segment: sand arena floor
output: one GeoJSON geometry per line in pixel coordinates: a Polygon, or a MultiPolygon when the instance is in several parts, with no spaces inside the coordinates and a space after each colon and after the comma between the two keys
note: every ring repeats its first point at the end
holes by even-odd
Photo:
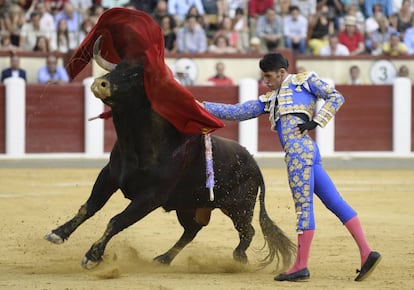
{"type": "MultiPolygon", "coordinates": [[[[128,202],[117,192],[103,209],[83,225],[63,245],[54,245],[44,240],[43,236],[52,229],[71,218],[88,196],[100,168],[0,168],[0,289],[162,289],[213,289],[217,290],[246,289],[414,289],[414,169],[397,170],[329,169],[328,171],[345,199],[358,211],[369,241],[373,248],[381,252],[384,257],[377,269],[365,282],[354,282],[355,269],[359,267],[359,254],[351,236],[335,217],[317,200],[315,205],[317,227],[310,258],[311,281],[302,283],[274,282],[275,265],[256,272],[254,265],[260,256],[254,251],[262,246],[263,241],[256,214],[254,220],[256,235],[248,252],[250,265],[242,266],[232,261],[232,251],[238,242],[238,238],[230,220],[219,211],[214,211],[210,224],[199,233],[194,242],[182,251],[169,267],[152,264],[152,258],[162,253],[175,243],[182,231],[173,212],[167,213],[157,210],[136,224],[117,235],[109,242],[102,265],[93,270],[84,270],[80,265],[80,261],[93,242],[101,236],[109,219],[124,208],[128,202]]],[[[296,242],[294,229],[295,217],[284,169],[263,168],[267,189],[266,204],[270,217],[296,242]]]]}

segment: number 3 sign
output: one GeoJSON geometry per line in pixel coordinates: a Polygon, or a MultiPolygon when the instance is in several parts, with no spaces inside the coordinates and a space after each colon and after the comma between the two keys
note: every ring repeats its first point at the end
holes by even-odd
{"type": "Polygon", "coordinates": [[[396,76],[397,72],[396,68],[390,61],[386,60],[379,60],[375,62],[374,63],[370,70],[370,75],[371,81],[375,84],[391,84],[396,76]]]}

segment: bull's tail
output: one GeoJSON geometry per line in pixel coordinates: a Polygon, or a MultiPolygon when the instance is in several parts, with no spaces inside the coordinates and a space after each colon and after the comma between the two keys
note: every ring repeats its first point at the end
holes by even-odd
{"type": "Polygon", "coordinates": [[[265,242],[264,248],[267,245],[269,251],[267,255],[260,262],[260,267],[263,268],[270,264],[277,257],[277,268],[282,260],[282,266],[286,267],[290,265],[294,257],[296,248],[295,245],[275,223],[271,219],[267,213],[265,205],[265,186],[262,174],[259,169],[261,181],[259,197],[260,205],[260,211],[259,215],[260,225],[264,236],[265,242]]]}

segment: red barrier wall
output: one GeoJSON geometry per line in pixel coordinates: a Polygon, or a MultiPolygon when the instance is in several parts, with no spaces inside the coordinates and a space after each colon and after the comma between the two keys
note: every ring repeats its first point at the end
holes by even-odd
{"type": "Polygon", "coordinates": [[[84,99],[83,95],[84,91],[83,85],[78,83],[74,83],[69,85],[26,85],[26,153],[72,152],[84,152],[84,99]]]}
{"type": "Polygon", "coordinates": [[[345,96],[345,103],[335,117],[335,151],[392,151],[392,145],[392,86],[378,85],[374,86],[339,86],[335,87],[345,96]]]}

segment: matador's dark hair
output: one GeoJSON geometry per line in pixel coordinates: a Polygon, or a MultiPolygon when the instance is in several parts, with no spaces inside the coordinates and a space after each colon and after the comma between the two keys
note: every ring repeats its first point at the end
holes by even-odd
{"type": "Polygon", "coordinates": [[[281,68],[288,69],[289,64],[287,59],[283,57],[283,55],[279,53],[268,53],[260,60],[259,64],[260,68],[263,72],[276,71],[281,68]]]}

